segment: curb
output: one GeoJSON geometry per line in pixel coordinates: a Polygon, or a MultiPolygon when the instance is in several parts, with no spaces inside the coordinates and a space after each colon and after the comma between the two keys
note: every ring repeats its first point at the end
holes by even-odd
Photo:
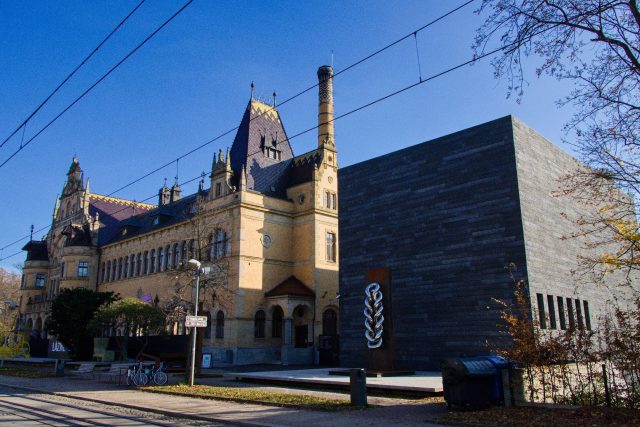
{"type": "MultiPolygon", "coordinates": [[[[265,426],[267,427],[278,426],[278,424],[268,424],[246,421],[235,421],[208,416],[202,416],[194,414],[187,414],[169,410],[165,410],[154,408],[143,407],[138,405],[121,403],[116,403],[99,399],[73,395],[68,394],[68,392],[57,392],[45,391],[35,388],[4,383],[0,382],[0,386],[19,390],[23,390],[35,393],[58,396],[84,401],[112,406],[138,410],[142,412],[147,412],[176,418],[189,419],[197,421],[212,421],[227,425],[250,426],[265,426]]],[[[189,398],[188,396],[180,396],[189,398]]]]}

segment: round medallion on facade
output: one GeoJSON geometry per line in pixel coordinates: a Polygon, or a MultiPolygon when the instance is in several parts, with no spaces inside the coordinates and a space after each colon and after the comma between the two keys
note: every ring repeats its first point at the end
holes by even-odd
{"type": "Polygon", "coordinates": [[[262,235],[261,239],[262,245],[266,248],[270,247],[272,243],[272,240],[270,235],[265,233],[265,234],[262,235]]]}

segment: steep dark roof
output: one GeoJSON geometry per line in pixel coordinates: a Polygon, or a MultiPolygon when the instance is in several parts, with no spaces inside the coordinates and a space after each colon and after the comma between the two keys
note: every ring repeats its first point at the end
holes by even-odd
{"type": "Polygon", "coordinates": [[[256,100],[251,100],[246,109],[231,149],[231,167],[238,177],[244,165],[246,167],[247,179],[247,188],[269,195],[277,197],[285,197],[286,193],[288,169],[293,155],[286,133],[277,110],[256,100]],[[265,145],[280,150],[280,159],[276,160],[265,156],[263,150],[265,145]]]}
{"type": "Polygon", "coordinates": [[[48,254],[47,245],[46,241],[37,241],[31,240],[21,249],[27,251],[27,256],[26,260],[29,261],[35,260],[48,261],[48,254]]]}
{"type": "Polygon", "coordinates": [[[120,231],[121,223],[135,214],[146,212],[154,206],[95,194],[90,194],[89,214],[94,217],[97,212],[99,215],[99,220],[103,226],[99,229],[98,240],[98,245],[100,246],[110,242],[118,235],[120,231]]]}
{"type": "Polygon", "coordinates": [[[296,157],[292,160],[288,182],[289,187],[297,185],[302,183],[311,181],[313,178],[313,173],[317,165],[322,164],[322,151],[317,149],[296,157]]]}
{"type": "Polygon", "coordinates": [[[185,221],[193,216],[192,205],[196,202],[198,194],[194,194],[183,198],[173,203],[166,204],[159,207],[147,210],[134,217],[127,218],[121,221],[110,225],[111,230],[107,233],[112,237],[108,240],[101,244],[111,243],[147,233],[178,223],[185,221]]]}
{"type": "Polygon", "coordinates": [[[269,291],[265,293],[265,297],[287,296],[314,297],[315,293],[308,287],[302,282],[294,276],[291,276],[285,280],[275,287],[269,291]]]}

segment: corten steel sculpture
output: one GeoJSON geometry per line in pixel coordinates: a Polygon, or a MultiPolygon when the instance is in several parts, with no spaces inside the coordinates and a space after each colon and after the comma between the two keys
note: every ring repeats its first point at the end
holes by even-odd
{"type": "Polygon", "coordinates": [[[364,312],[365,320],[365,336],[367,340],[367,345],[369,349],[375,349],[382,346],[383,338],[382,340],[384,318],[383,311],[384,308],[382,303],[383,295],[380,289],[380,284],[376,282],[371,282],[365,289],[365,298],[364,302],[365,306],[364,312]]]}

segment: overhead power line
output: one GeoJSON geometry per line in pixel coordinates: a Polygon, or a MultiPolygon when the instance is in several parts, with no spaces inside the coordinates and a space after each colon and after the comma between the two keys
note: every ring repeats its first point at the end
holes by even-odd
{"type": "Polygon", "coordinates": [[[190,0],[165,21],[139,44],[101,77],[87,89],[78,97],[50,121],[28,140],[21,144],[19,148],[0,164],[0,169],[5,165],[39,136],[43,132],[63,115],[92,90],[105,79],[123,63],[144,45],[153,37],[176,17],[194,1],[190,0]]]}
{"type": "MultiPolygon", "coordinates": [[[[469,0],[464,3],[429,22],[419,28],[396,40],[355,62],[340,71],[335,73],[333,77],[334,78],[350,70],[385,51],[421,31],[438,22],[475,1],[476,0],[469,0]]],[[[188,156],[222,138],[239,129],[238,125],[203,143],[187,152],[159,166],[130,182],[109,193],[108,196],[112,196],[117,193],[135,184],[161,170],[188,156]]],[[[340,119],[412,88],[420,84],[436,78],[433,76],[414,84],[386,96],[378,99],[334,118],[333,121],[340,119]]],[[[279,107],[299,97],[317,87],[318,83],[314,84],[279,103],[279,107]]],[[[275,144],[277,144],[301,136],[313,130],[318,129],[316,125],[275,144]]],[[[28,238],[29,234],[19,239],[0,248],[1,251],[28,238]]],[[[256,119],[269,112],[275,110],[274,106],[249,119],[250,121],[256,119]]],[[[47,225],[35,231],[37,233],[48,229],[51,226],[47,225]]],[[[472,60],[453,68],[456,69],[468,65],[472,60]]],[[[479,57],[475,60],[483,59],[488,54],[481,57],[479,57]]],[[[143,200],[149,200],[157,195],[155,195],[143,200]]],[[[194,182],[193,179],[184,183],[194,182]]],[[[1,261],[9,257],[3,257],[1,261]]]]}
{"type": "Polygon", "coordinates": [[[36,109],[28,115],[15,130],[0,143],[0,148],[4,146],[20,129],[24,128],[27,124],[35,115],[58,91],[67,81],[71,79],[80,68],[105,44],[111,37],[141,6],[145,0],[141,0],[115,28],[91,51],[71,73],[67,75],[64,79],[36,108],[36,109]]]}

